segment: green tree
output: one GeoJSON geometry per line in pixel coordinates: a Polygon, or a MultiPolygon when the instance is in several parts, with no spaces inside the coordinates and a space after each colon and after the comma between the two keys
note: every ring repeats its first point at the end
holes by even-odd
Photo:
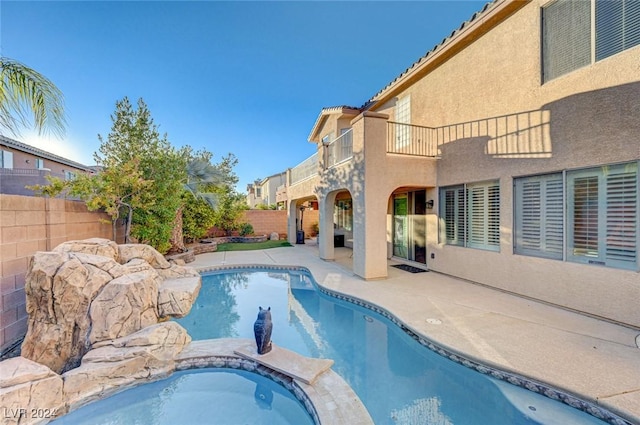
{"type": "Polygon", "coordinates": [[[215,211],[204,198],[194,196],[191,192],[185,191],[183,195],[184,206],[182,210],[183,219],[182,226],[182,230],[185,241],[194,241],[203,238],[211,227],[215,224],[215,211]]]}
{"type": "Polygon", "coordinates": [[[233,154],[229,154],[216,164],[211,163],[214,154],[206,150],[194,151],[187,146],[188,161],[186,171],[186,180],[184,187],[186,194],[182,195],[183,204],[176,214],[171,240],[170,252],[182,252],[186,249],[184,245],[184,239],[197,239],[203,236],[212,225],[213,210],[218,207],[221,193],[233,191],[233,186],[237,183],[238,179],[232,168],[237,164],[237,160],[233,154]],[[206,211],[206,204],[212,211],[206,211]],[[189,205],[193,199],[195,204],[189,205]]]}
{"type": "Polygon", "coordinates": [[[215,226],[225,231],[226,231],[229,236],[233,230],[237,230],[239,226],[238,219],[244,210],[249,209],[245,202],[245,198],[243,195],[233,192],[225,192],[220,194],[220,200],[215,212],[215,226]]]}
{"type": "Polygon", "coordinates": [[[94,156],[96,163],[106,171],[116,173],[121,172],[133,161],[137,161],[141,179],[150,182],[147,190],[137,192],[136,205],[131,207],[131,235],[140,242],[150,244],[162,253],[169,251],[171,234],[176,213],[181,205],[182,185],[186,178],[187,149],[178,150],[171,146],[166,135],[161,136],[144,101],[140,98],[135,109],[126,97],[116,103],[116,110],[111,118],[113,123],[111,131],[106,139],[99,135],[101,144],[98,152],[94,156]]]}
{"type": "Polygon", "coordinates": [[[4,57],[0,57],[0,125],[15,135],[19,134],[20,127],[28,127],[31,115],[35,127],[40,134],[50,131],[59,136],[64,136],[66,122],[64,110],[64,100],[62,92],[48,79],[36,71],[17,61],[4,57]]]}

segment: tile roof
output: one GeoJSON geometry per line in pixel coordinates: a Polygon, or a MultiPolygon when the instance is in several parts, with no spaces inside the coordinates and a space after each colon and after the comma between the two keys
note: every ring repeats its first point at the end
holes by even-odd
{"type": "Polygon", "coordinates": [[[59,156],[24,143],[7,137],[3,135],[0,135],[0,144],[14,149],[40,157],[85,171],[95,171],[94,168],[84,165],[66,158],[61,157],[59,156]]]}
{"type": "Polygon", "coordinates": [[[375,104],[378,97],[390,88],[401,79],[406,76],[422,64],[430,59],[447,45],[461,32],[471,24],[477,21],[486,15],[498,4],[504,2],[504,0],[492,0],[485,4],[480,11],[474,13],[469,20],[463,22],[458,28],[454,30],[438,44],[401,73],[392,81],[379,91],[363,105],[358,109],[366,110],[375,104]]]}

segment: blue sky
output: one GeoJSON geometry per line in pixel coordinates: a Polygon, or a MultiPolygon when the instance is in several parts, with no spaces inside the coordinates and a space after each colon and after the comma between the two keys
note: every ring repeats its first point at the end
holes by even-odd
{"type": "Polygon", "coordinates": [[[0,54],[27,64],[52,80],[64,92],[68,126],[65,138],[39,137],[29,130],[14,138],[87,165],[93,164],[93,154],[99,148],[98,134],[108,136],[116,101],[126,96],[133,102],[142,97],[148,105],[156,124],[175,146],[203,147],[214,153],[214,162],[231,151],[238,159],[239,191],[244,192],[247,184],[297,165],[314,152],[315,146],[306,140],[322,107],[341,105],[360,106],[484,6],[484,1],[260,1],[109,1],[1,1],[0,6],[0,54]]]}

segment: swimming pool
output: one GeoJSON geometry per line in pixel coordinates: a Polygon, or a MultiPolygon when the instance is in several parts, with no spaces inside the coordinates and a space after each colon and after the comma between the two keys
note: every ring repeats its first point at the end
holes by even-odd
{"type": "Polygon", "coordinates": [[[147,424],[160,425],[188,424],[281,425],[313,425],[314,423],[304,407],[290,392],[270,379],[248,371],[233,369],[216,368],[176,372],[169,378],[159,381],[141,385],[83,407],[55,421],[55,425],[92,425],[96,424],[111,425],[147,424]]]}
{"type": "Polygon", "coordinates": [[[253,326],[259,306],[271,307],[273,323],[272,339],[275,344],[310,357],[329,358],[335,361],[333,369],[349,383],[367,408],[376,424],[471,424],[546,424],[605,424],[601,420],[564,404],[465,367],[427,349],[388,319],[366,308],[340,300],[317,291],[310,275],[303,271],[236,269],[204,274],[200,294],[189,315],[176,321],[185,327],[194,340],[229,337],[253,338],[253,326]]]}

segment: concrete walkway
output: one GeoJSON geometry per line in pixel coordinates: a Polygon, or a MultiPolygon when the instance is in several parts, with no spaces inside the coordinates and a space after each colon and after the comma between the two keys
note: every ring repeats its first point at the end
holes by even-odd
{"type": "Polygon", "coordinates": [[[366,281],[352,273],[350,250],[337,248],[335,261],[320,260],[315,243],[258,251],[217,252],[198,255],[195,261],[187,265],[200,269],[223,265],[246,265],[253,264],[302,266],[309,269],[318,283],[327,288],[368,302],[389,311],[416,333],[453,353],[457,353],[474,362],[532,379],[605,408],[634,424],[640,424],[640,350],[637,345],[640,340],[640,330],[628,328],[433,272],[412,274],[392,267],[393,261],[389,261],[388,278],[384,280],[366,281]]]}

